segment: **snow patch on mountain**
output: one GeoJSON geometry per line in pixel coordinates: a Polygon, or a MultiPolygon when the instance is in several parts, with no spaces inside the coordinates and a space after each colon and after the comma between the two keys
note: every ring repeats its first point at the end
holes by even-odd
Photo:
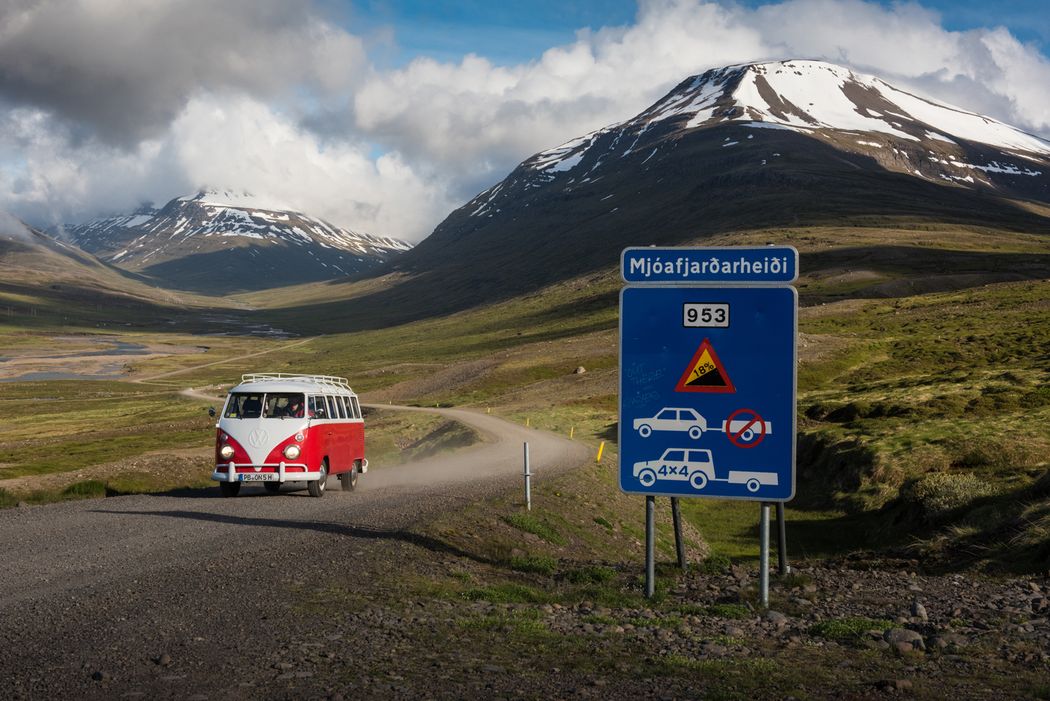
{"type": "Polygon", "coordinates": [[[145,207],[135,212],[65,227],[65,231],[75,243],[103,259],[131,269],[139,269],[155,261],[176,259],[196,253],[211,253],[243,245],[290,246],[316,258],[319,251],[327,252],[320,263],[355,272],[372,267],[411,247],[404,241],[349,230],[292,209],[281,209],[270,201],[242,192],[212,189],[173,199],[160,209],[145,207]]]}
{"type": "Polygon", "coordinates": [[[684,126],[689,129],[727,122],[756,122],[779,125],[804,131],[823,129],[887,134],[896,138],[916,142],[924,138],[953,143],[958,139],[1050,156],[1050,142],[985,116],[898,89],[878,78],[825,62],[797,60],[733,66],[712,70],[687,81],[633,121],[650,124],[686,115],[690,118],[684,126]]]}

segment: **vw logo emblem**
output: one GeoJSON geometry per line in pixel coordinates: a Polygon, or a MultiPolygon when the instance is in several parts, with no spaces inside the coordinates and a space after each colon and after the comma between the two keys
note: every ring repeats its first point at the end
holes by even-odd
{"type": "Polygon", "coordinates": [[[248,441],[251,446],[255,448],[262,448],[266,443],[268,436],[267,432],[261,429],[255,429],[248,435],[248,441]]]}

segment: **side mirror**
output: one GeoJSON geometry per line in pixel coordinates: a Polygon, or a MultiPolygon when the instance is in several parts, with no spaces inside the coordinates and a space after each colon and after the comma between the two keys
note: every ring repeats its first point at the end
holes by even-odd
{"type": "Polygon", "coordinates": [[[214,418],[216,415],[216,411],[214,407],[209,407],[208,409],[208,413],[210,417],[214,418]]]}

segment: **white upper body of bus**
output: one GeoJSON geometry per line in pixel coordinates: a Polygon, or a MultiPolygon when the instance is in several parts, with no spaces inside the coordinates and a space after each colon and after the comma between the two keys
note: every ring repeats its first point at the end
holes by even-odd
{"type": "Polygon", "coordinates": [[[261,463],[263,458],[273,446],[273,442],[298,431],[303,431],[314,421],[362,421],[362,414],[358,398],[344,378],[331,376],[278,373],[253,373],[242,375],[242,382],[230,390],[219,420],[216,426],[243,444],[252,456],[252,463],[261,463]],[[260,435],[266,436],[268,440],[260,440],[260,435]]]}

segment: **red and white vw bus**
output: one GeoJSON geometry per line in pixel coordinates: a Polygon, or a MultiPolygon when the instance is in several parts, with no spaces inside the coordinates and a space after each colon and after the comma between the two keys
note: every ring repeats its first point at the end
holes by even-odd
{"type": "Polygon", "coordinates": [[[223,496],[232,497],[238,495],[242,483],[261,482],[268,492],[278,493],[281,483],[305,481],[311,496],[323,497],[329,475],[338,475],[345,491],[354,490],[360,474],[367,472],[368,463],[364,456],[364,424],[358,398],[344,377],[274,373],[243,374],[241,383],[230,390],[217,425],[214,480],[218,481],[223,496]]]}

